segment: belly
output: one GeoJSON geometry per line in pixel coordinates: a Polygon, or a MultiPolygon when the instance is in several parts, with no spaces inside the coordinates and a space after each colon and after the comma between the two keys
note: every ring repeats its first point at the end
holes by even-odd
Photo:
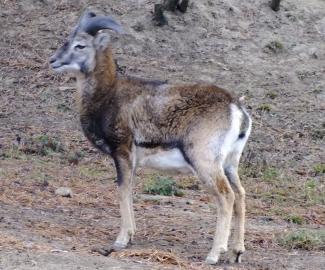
{"type": "Polygon", "coordinates": [[[139,166],[144,167],[150,168],[163,171],[166,171],[170,173],[178,173],[189,174],[193,172],[192,167],[187,163],[182,154],[180,150],[176,148],[166,150],[159,148],[150,149],[139,147],[137,147],[137,162],[139,166]]]}

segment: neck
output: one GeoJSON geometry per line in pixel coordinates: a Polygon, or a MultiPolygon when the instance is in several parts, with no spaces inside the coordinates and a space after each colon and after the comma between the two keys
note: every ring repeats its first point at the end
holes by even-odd
{"type": "Polygon", "coordinates": [[[100,53],[97,53],[96,58],[96,66],[93,72],[93,76],[97,83],[97,87],[104,89],[108,89],[115,85],[116,79],[116,65],[113,56],[111,47],[109,47],[100,53]]]}
{"type": "Polygon", "coordinates": [[[77,78],[77,82],[79,90],[79,96],[78,101],[81,126],[87,138],[97,147],[106,153],[110,153],[109,147],[105,144],[105,136],[103,132],[102,119],[105,110],[109,109],[112,105],[112,100],[115,94],[115,85],[117,80],[116,73],[116,66],[112,54],[111,48],[109,48],[96,56],[96,66],[93,72],[87,74],[83,74],[82,77],[77,78]]]}
{"type": "Polygon", "coordinates": [[[96,55],[96,65],[95,69],[91,72],[87,74],[82,74],[77,78],[78,90],[79,112],[82,114],[91,114],[99,109],[100,105],[112,96],[114,87],[117,79],[116,70],[116,65],[114,61],[112,53],[112,49],[110,47],[102,52],[96,55]]]}

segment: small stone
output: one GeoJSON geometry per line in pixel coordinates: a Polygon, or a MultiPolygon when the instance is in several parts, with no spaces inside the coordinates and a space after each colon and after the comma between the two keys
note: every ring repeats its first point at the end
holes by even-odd
{"type": "Polygon", "coordinates": [[[67,253],[68,251],[67,250],[57,249],[54,249],[50,250],[50,252],[55,253],[67,253]]]}
{"type": "Polygon", "coordinates": [[[66,187],[59,187],[59,188],[55,190],[55,194],[63,197],[67,197],[71,198],[72,196],[72,190],[70,188],[66,187]]]}
{"type": "Polygon", "coordinates": [[[135,31],[140,32],[144,31],[145,27],[144,26],[141,22],[137,22],[136,24],[131,27],[135,30],[135,31]]]}

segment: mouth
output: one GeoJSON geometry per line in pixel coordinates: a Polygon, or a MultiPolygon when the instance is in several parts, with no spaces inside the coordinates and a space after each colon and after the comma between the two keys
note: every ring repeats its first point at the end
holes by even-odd
{"type": "Polygon", "coordinates": [[[50,65],[52,69],[54,72],[59,72],[57,73],[61,72],[64,72],[66,70],[65,66],[67,65],[63,65],[59,63],[54,63],[50,65]]]}
{"type": "Polygon", "coordinates": [[[50,65],[53,70],[59,69],[60,68],[64,66],[64,64],[59,63],[55,62],[53,63],[50,64],[50,65]]]}
{"type": "Polygon", "coordinates": [[[75,72],[80,70],[80,67],[76,64],[72,64],[57,62],[50,63],[50,67],[56,72],[75,72]]]}
{"type": "Polygon", "coordinates": [[[65,65],[67,64],[65,63],[64,63],[55,59],[56,58],[52,59],[54,58],[50,58],[49,62],[50,66],[53,70],[57,70],[64,66],[65,65]]]}

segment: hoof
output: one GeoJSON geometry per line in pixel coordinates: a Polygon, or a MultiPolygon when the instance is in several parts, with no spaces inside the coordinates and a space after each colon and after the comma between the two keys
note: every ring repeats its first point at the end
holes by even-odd
{"type": "Polygon", "coordinates": [[[233,251],[230,258],[230,262],[233,263],[241,263],[242,255],[243,255],[243,251],[233,251]]]}
{"type": "Polygon", "coordinates": [[[95,252],[100,254],[104,256],[108,256],[109,255],[113,252],[116,252],[126,248],[128,246],[126,245],[121,245],[113,244],[115,245],[110,245],[102,247],[94,247],[92,250],[92,252],[95,252]]]}
{"type": "Polygon", "coordinates": [[[210,256],[208,256],[205,261],[207,263],[205,264],[214,265],[218,263],[218,258],[208,257],[210,256]]]}

